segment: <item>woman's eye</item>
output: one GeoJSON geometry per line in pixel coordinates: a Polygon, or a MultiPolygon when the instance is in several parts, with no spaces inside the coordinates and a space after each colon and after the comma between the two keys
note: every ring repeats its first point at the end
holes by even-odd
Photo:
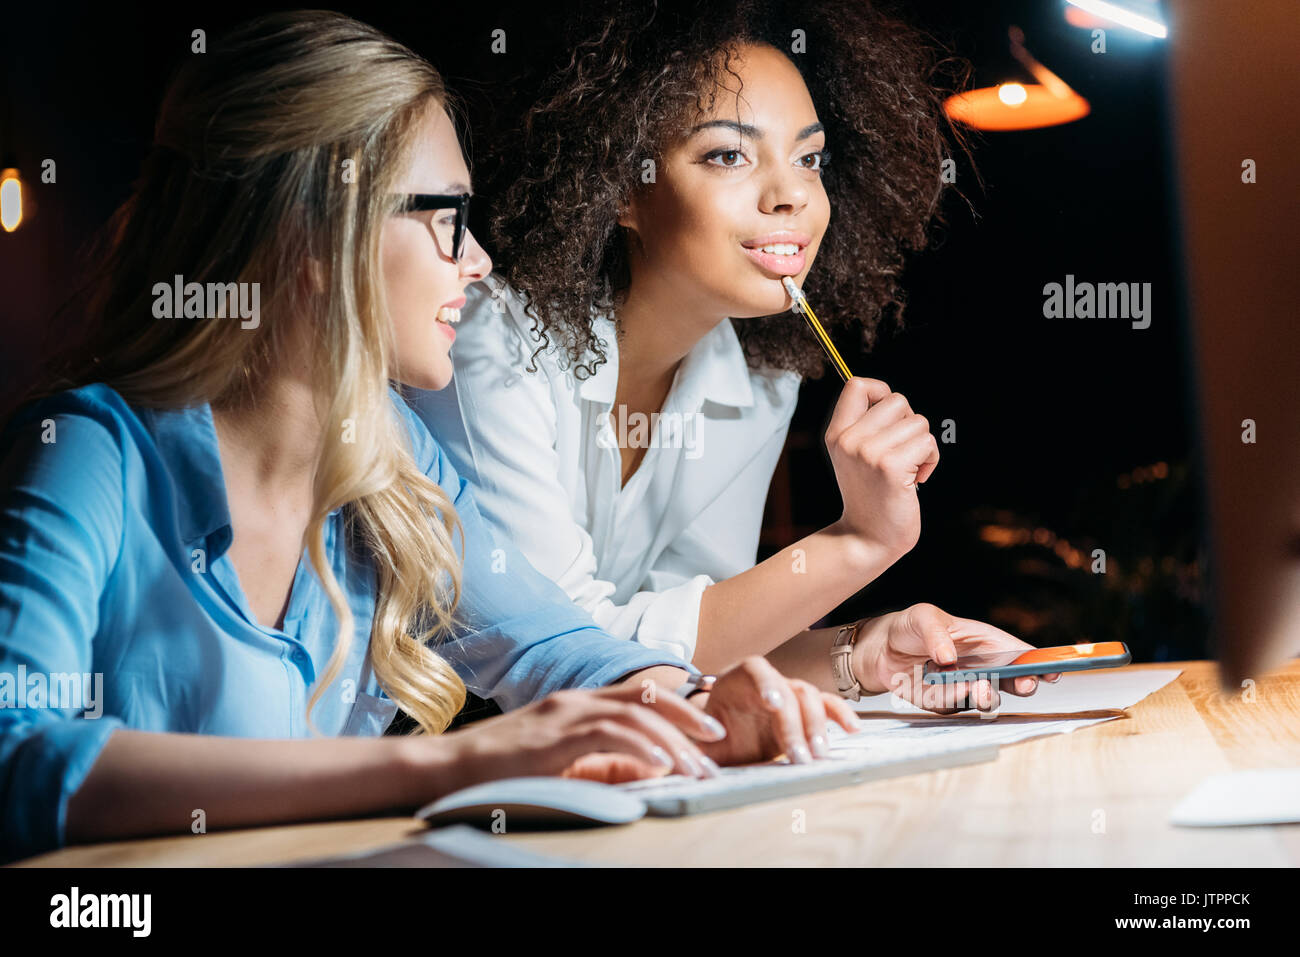
{"type": "Polygon", "coordinates": [[[829,153],[826,149],[808,154],[800,158],[799,163],[802,168],[817,171],[823,170],[829,161],[829,153]]]}
{"type": "Polygon", "coordinates": [[[735,168],[743,164],[739,161],[744,160],[744,155],[741,151],[732,149],[719,149],[706,154],[706,162],[726,168],[735,168]]]}

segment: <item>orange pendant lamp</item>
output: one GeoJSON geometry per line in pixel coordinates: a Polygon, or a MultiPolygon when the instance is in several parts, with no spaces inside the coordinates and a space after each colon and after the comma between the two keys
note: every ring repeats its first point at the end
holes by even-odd
{"type": "Polygon", "coordinates": [[[1009,30],[1011,53],[1038,82],[1024,83],[1012,80],[992,87],[980,88],[949,97],[945,102],[945,111],[951,120],[982,130],[997,131],[1034,129],[1069,123],[1088,115],[1091,109],[1088,101],[1073,91],[1071,87],[1035,59],[1024,46],[1024,33],[1019,27],[1013,26],[1009,30]]]}

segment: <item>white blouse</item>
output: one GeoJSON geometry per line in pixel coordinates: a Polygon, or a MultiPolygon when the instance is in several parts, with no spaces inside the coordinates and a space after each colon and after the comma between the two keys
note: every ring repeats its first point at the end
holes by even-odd
{"type": "Polygon", "coordinates": [[[701,597],[706,587],[754,566],[765,500],[797,399],[799,376],[791,372],[749,368],[731,322],[722,322],[701,339],[682,361],[656,424],[614,409],[619,357],[613,321],[600,317],[594,330],[605,342],[608,361],[586,380],[575,379],[561,350],[554,343],[536,359],[536,373],[526,371],[537,344],[517,293],[494,274],[469,288],[452,351],[455,372],[452,385],[440,391],[413,391],[411,403],[462,474],[475,484],[478,506],[490,522],[611,634],[693,660],[701,597]],[[620,435],[624,443],[650,446],[625,487],[621,485],[620,435]]]}

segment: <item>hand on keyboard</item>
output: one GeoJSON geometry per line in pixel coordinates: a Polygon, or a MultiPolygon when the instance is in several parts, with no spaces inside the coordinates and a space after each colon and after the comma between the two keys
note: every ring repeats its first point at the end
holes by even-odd
{"type": "Polygon", "coordinates": [[[721,722],[728,731],[725,739],[700,744],[701,749],[720,765],[750,764],[785,755],[794,763],[810,763],[813,759],[829,756],[825,733],[827,721],[834,721],[848,731],[858,730],[858,719],[840,695],[823,692],[807,681],[786,678],[763,657],[754,656],[745,659],[719,677],[711,693],[692,696],[692,703],[702,702],[706,712],[721,722]]]}
{"type": "MultiPolygon", "coordinates": [[[[727,736],[719,741],[696,743],[702,753],[720,765],[748,765],[786,755],[792,763],[805,764],[830,755],[825,733],[830,720],[851,732],[859,729],[858,718],[839,695],[824,693],[806,681],[786,678],[761,656],[742,660],[719,677],[711,692],[694,695],[688,701],[723,724],[727,736]]],[[[564,772],[564,776],[585,778],[612,784],[662,776],[664,771],[629,753],[595,752],[577,759],[564,772]]]]}

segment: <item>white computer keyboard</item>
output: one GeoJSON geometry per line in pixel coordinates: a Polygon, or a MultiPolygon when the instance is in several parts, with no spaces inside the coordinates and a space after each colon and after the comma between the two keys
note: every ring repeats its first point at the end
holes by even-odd
{"type": "Polygon", "coordinates": [[[631,782],[617,786],[642,798],[653,816],[679,816],[726,809],[752,803],[942,768],[994,760],[998,753],[998,745],[986,742],[911,739],[906,741],[873,743],[870,748],[833,751],[832,756],[803,766],[784,760],[765,764],[723,768],[718,778],[697,780],[680,774],[631,782]]]}

